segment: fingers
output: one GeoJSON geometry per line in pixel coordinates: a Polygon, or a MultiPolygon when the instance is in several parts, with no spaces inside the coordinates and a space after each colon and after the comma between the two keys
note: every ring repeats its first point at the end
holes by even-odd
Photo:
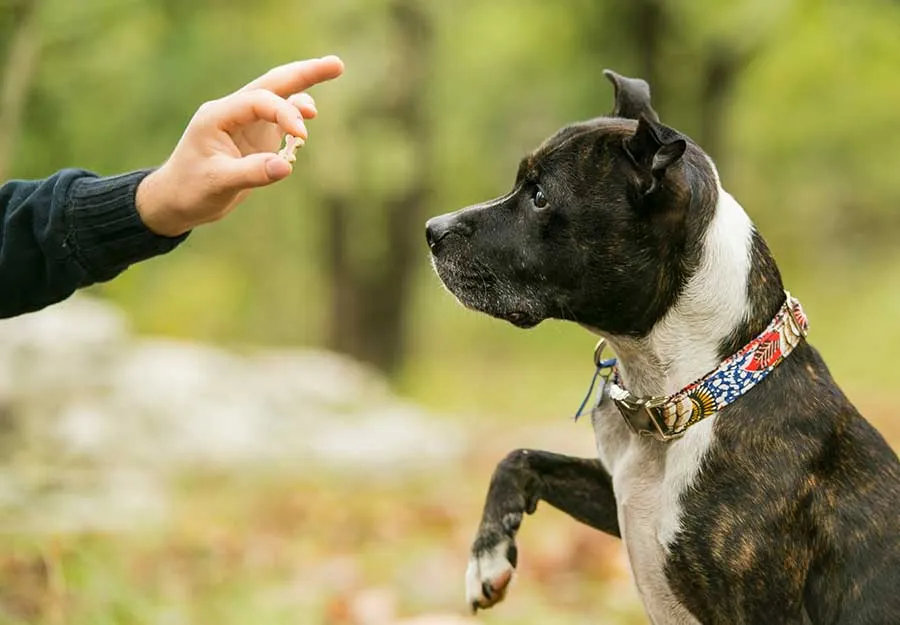
{"type": "MultiPolygon", "coordinates": [[[[236,127],[250,124],[256,121],[262,120],[277,124],[286,133],[308,139],[308,133],[303,120],[302,109],[289,101],[263,89],[236,93],[209,104],[206,109],[207,121],[220,129],[228,131],[236,127]]],[[[297,98],[308,110],[311,105],[304,99],[297,98]]]]}
{"type": "Polygon", "coordinates": [[[272,153],[257,153],[238,159],[225,159],[217,166],[219,170],[218,181],[223,191],[238,191],[251,188],[265,186],[283,179],[290,175],[292,168],[287,160],[272,153]]]}
{"type": "MultiPolygon", "coordinates": [[[[320,82],[337,77],[343,72],[343,63],[335,56],[287,64],[273,69],[231,95],[207,103],[201,106],[192,122],[200,131],[203,127],[216,129],[233,134],[236,129],[261,121],[275,124],[286,134],[306,140],[309,136],[303,120],[317,116],[315,101],[304,90],[320,82]]],[[[292,168],[288,161],[271,152],[248,154],[242,158],[214,157],[217,162],[208,164],[215,176],[206,176],[214,194],[236,192],[273,183],[290,175],[292,168]]]]}
{"type": "Polygon", "coordinates": [[[317,114],[317,111],[314,99],[308,93],[298,93],[289,97],[288,101],[296,107],[300,111],[302,116],[306,119],[314,118],[317,114]]]}
{"type": "Polygon", "coordinates": [[[238,93],[260,89],[264,89],[286,98],[291,94],[303,91],[321,82],[336,78],[342,74],[344,69],[343,62],[336,56],[328,56],[322,58],[293,62],[273,68],[241,89],[238,93]]]}

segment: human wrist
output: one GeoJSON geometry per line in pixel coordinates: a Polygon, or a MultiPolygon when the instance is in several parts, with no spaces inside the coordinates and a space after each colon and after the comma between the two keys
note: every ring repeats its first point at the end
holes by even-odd
{"type": "Polygon", "coordinates": [[[189,231],[191,227],[181,216],[173,194],[164,183],[166,173],[163,166],[152,172],[139,183],[135,197],[135,207],[140,218],[146,227],[152,232],[158,235],[168,237],[178,237],[189,231]]]}

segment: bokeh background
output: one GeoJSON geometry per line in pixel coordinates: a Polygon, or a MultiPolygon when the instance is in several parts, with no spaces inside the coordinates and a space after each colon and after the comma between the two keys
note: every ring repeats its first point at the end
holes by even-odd
{"type": "MultiPolygon", "coordinates": [[[[320,112],[290,180],[255,194],[229,219],[198,231],[174,254],[145,263],[59,307],[0,325],[0,623],[389,625],[402,622],[466,623],[462,577],[491,471],[507,451],[526,445],[590,456],[594,439],[588,423],[570,420],[591,376],[592,337],[579,328],[549,321],[527,332],[461,309],[432,276],[423,234],[425,218],[506,193],[520,156],[567,122],[605,114],[613,104],[603,67],[649,79],[662,120],[693,136],[718,162],[725,186],[744,205],[770,243],[791,291],[801,298],[811,320],[811,338],[848,394],[896,446],[900,441],[895,349],[900,343],[900,3],[886,0],[685,0],[341,0],[293,2],[265,0],[0,0],[0,179],[37,178],[71,165],[107,174],[160,164],[199,103],[234,90],[273,64],[336,52],[347,64],[344,78],[313,89],[320,112]]],[[[543,505],[520,532],[520,575],[506,602],[472,623],[644,623],[619,545],[543,505]]]]}

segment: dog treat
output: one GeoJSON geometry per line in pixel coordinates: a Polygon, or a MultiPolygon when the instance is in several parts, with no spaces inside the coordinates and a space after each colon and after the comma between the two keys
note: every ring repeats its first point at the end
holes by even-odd
{"type": "Polygon", "coordinates": [[[290,163],[296,162],[296,150],[304,145],[305,141],[301,138],[286,133],[285,138],[284,147],[278,152],[278,156],[284,158],[290,163]]]}

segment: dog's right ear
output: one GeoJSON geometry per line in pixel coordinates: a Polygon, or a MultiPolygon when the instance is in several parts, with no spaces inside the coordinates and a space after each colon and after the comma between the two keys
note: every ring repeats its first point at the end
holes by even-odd
{"type": "Polygon", "coordinates": [[[615,93],[615,106],[610,116],[639,120],[642,115],[653,121],[658,122],[659,117],[651,105],[650,87],[647,82],[641,79],[624,77],[606,68],[603,72],[606,77],[613,84],[615,93]]]}
{"type": "Polygon", "coordinates": [[[641,172],[644,179],[642,191],[645,195],[654,192],[665,175],[668,168],[676,164],[682,157],[687,147],[687,141],[674,131],[664,126],[642,114],[639,118],[637,128],[634,134],[625,140],[624,147],[634,163],[641,172]]]}

